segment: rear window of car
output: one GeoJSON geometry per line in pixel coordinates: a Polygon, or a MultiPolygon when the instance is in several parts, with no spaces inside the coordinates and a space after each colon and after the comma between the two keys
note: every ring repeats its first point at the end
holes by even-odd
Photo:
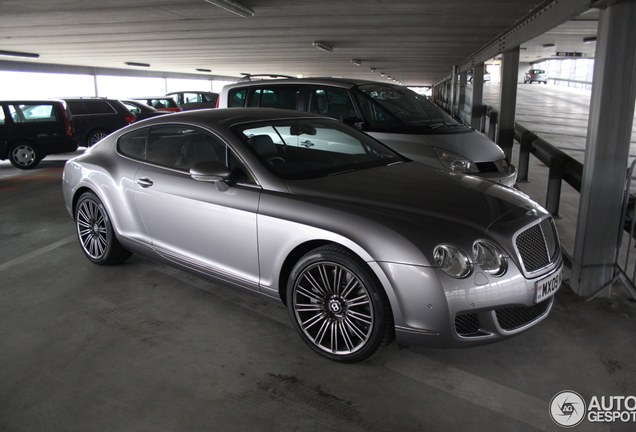
{"type": "Polygon", "coordinates": [[[12,104],[8,106],[12,120],[16,123],[50,122],[57,122],[57,114],[53,104],[12,104]]]}
{"type": "Polygon", "coordinates": [[[101,114],[116,113],[116,111],[108,102],[104,101],[84,101],[89,113],[94,114],[101,114]]]}

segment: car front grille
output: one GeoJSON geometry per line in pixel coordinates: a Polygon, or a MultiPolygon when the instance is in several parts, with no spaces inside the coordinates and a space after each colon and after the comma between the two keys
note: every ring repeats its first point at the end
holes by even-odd
{"type": "Polygon", "coordinates": [[[540,223],[533,226],[519,234],[516,239],[516,246],[526,272],[531,273],[544,268],[548,266],[555,261],[560,250],[556,228],[552,218],[547,218],[540,223]]]}
{"type": "Polygon", "coordinates": [[[554,299],[554,296],[544,301],[529,307],[514,307],[498,309],[495,311],[498,323],[502,329],[509,331],[520,328],[534,321],[547,313],[554,299]]]}
{"type": "Polygon", "coordinates": [[[478,334],[480,324],[478,315],[473,313],[457,315],[455,319],[455,328],[458,335],[465,337],[478,334]]]}
{"type": "Polygon", "coordinates": [[[481,173],[485,173],[498,172],[498,168],[495,162],[480,162],[475,164],[481,173]]]}

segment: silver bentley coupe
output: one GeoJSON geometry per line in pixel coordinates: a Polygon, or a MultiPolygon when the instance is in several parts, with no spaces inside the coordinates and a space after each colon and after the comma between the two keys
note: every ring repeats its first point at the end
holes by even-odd
{"type": "Polygon", "coordinates": [[[369,136],[332,118],[301,112],[255,107],[191,111],[152,118],[123,128],[66,163],[63,178],[64,203],[73,218],[81,248],[88,259],[98,265],[118,264],[136,252],[224,284],[251,290],[280,299],[288,309],[292,323],[305,343],[321,356],[340,362],[362,361],[393,339],[404,346],[467,347],[503,340],[531,328],[548,316],[561,281],[562,257],[554,221],[546,211],[519,191],[473,176],[437,170],[406,159],[369,136]]]}

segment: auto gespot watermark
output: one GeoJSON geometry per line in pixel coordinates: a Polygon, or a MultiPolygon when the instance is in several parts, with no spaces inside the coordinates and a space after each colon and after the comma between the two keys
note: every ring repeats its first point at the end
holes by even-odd
{"type": "Polygon", "coordinates": [[[550,402],[549,409],[550,416],[555,423],[564,428],[573,428],[579,425],[585,420],[593,423],[636,422],[636,396],[592,396],[588,404],[578,393],[571,391],[562,391],[555,395],[550,402]]]}

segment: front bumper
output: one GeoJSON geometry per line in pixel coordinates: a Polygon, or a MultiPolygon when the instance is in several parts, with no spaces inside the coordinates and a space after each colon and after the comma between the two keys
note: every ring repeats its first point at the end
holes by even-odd
{"type": "Polygon", "coordinates": [[[509,338],[533,327],[548,316],[552,308],[554,296],[535,304],[536,288],[534,283],[562,270],[562,258],[538,278],[526,279],[512,264],[504,278],[487,277],[484,273],[477,272],[465,279],[453,279],[438,269],[389,263],[380,263],[394,290],[389,296],[393,309],[397,342],[406,345],[446,348],[476,346],[495,342],[509,338]]]}

